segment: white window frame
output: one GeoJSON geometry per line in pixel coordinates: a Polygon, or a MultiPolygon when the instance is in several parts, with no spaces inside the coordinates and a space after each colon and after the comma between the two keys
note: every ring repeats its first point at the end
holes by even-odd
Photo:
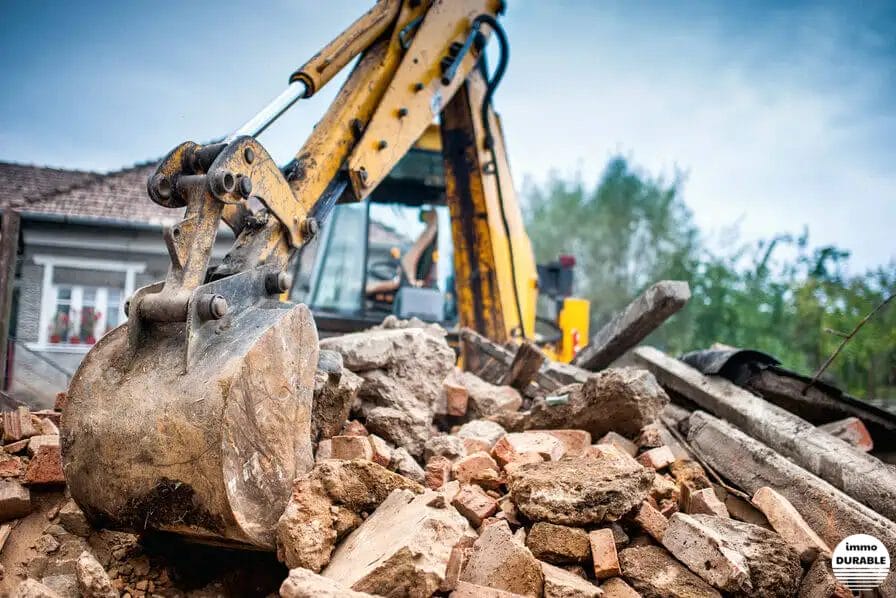
{"type": "MultiPolygon", "coordinates": [[[[58,267],[97,271],[123,272],[125,276],[123,300],[131,296],[135,289],[136,275],[145,272],[146,264],[141,262],[118,261],[87,258],[75,258],[46,255],[34,255],[34,263],[43,267],[41,298],[41,306],[38,342],[28,344],[29,349],[52,352],[86,353],[92,346],[86,344],[50,343],[48,330],[56,308],[56,286],[53,282],[54,269],[58,267]]],[[[95,300],[99,308],[101,300],[105,301],[106,289],[99,289],[95,300]]],[[[72,301],[73,306],[75,302],[74,292],[80,291],[80,287],[74,287],[72,301]]],[[[105,315],[102,315],[103,321],[97,324],[104,324],[105,315]]]]}

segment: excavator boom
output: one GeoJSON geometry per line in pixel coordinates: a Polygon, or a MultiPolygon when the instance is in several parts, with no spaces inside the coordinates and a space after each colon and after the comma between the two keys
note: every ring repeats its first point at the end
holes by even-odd
{"type": "Polygon", "coordinates": [[[150,199],[165,207],[184,210],[184,218],[163,233],[172,265],[165,280],[138,290],[126,303],[127,323],[104,336],[86,356],[72,381],[61,431],[64,465],[72,496],[91,518],[113,528],[170,530],[207,541],[238,543],[271,550],[276,515],[289,495],[291,481],[313,465],[310,426],[314,372],[318,364],[318,337],[312,314],[306,306],[278,300],[290,286],[288,267],[293,253],[315,235],[336,202],[363,201],[434,121],[439,116],[454,240],[460,322],[500,342],[534,335],[537,274],[510,177],[499,121],[489,101],[506,62],[507,40],[496,18],[503,9],[501,0],[382,0],[292,75],[287,90],[220,144],[181,143],[165,157],[147,183],[150,199]],[[354,60],[354,66],[328,110],[291,162],[281,170],[255,137],[292,105],[314,94],[354,60]],[[237,239],[222,263],[210,269],[211,250],[221,220],[232,228],[237,239]],[[498,39],[502,58],[491,80],[484,66],[484,48],[492,35],[498,39]]]}

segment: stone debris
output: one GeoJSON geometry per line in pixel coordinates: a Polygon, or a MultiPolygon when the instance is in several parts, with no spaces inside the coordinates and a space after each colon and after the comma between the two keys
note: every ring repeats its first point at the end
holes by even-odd
{"type": "Polygon", "coordinates": [[[743,555],[748,568],[752,592],[745,592],[747,596],[782,598],[795,595],[803,572],[800,564],[799,555],[776,533],[761,527],[727,518],[723,518],[706,515],[690,516],[700,524],[713,530],[734,550],[743,555]]]}
{"type": "Polygon", "coordinates": [[[622,579],[618,577],[614,577],[603,582],[600,586],[603,598],[639,598],[642,596],[633,589],[622,579]]]}
{"type": "MultiPolygon", "coordinates": [[[[352,517],[346,517],[344,510],[357,514],[375,509],[394,489],[406,489],[410,491],[422,492],[420,485],[371,461],[359,459],[351,461],[328,460],[315,465],[311,472],[299,478],[294,482],[292,495],[277,525],[276,536],[278,558],[290,568],[302,567],[318,572],[329,562],[338,537],[337,525],[341,517],[353,521],[352,517]]],[[[347,531],[343,525],[342,535],[347,531]]]]}
{"type": "MultiPolygon", "coordinates": [[[[171,595],[274,595],[301,597],[411,596],[589,598],[776,596],[847,598],[830,571],[830,548],[843,537],[839,523],[824,515],[829,498],[816,492],[810,502],[794,493],[774,472],[798,466],[775,455],[751,454],[749,471],[733,469],[711,453],[740,432],[704,438],[706,416],[686,410],[686,401],[671,406],[664,387],[646,370],[623,366],[594,373],[542,360],[536,347],[528,347],[529,356],[513,357],[513,347],[488,349],[507,358],[475,373],[459,370],[442,328],[392,320],[375,330],[322,340],[311,417],[315,465],[294,479],[291,495],[275,529],[276,557],[289,568],[289,574],[268,554],[268,567],[248,562],[261,553],[204,548],[204,557],[177,559],[189,549],[146,536],[94,529],[103,516],[89,517],[65,494],[58,411],[31,412],[22,408],[3,414],[3,449],[0,453],[0,535],[0,546],[10,537],[4,556],[25,550],[28,555],[0,575],[0,595],[154,598],[171,595]],[[247,555],[199,582],[186,571],[213,566],[227,554],[247,555]],[[230,586],[232,576],[269,575],[266,584],[230,586]],[[711,482],[700,463],[709,451],[709,462],[722,477],[711,482]]],[[[855,420],[825,427],[863,451],[862,422],[855,420]]],[[[857,511],[848,522],[871,520],[862,507],[838,499],[836,515],[857,511]]],[[[896,551],[884,519],[874,519],[878,527],[868,528],[896,551]]]]}
{"type": "Polygon", "coordinates": [[[113,588],[112,583],[106,571],[96,558],[89,551],[84,551],[79,556],[76,563],[77,586],[83,598],[118,598],[119,592],[113,588]]]}

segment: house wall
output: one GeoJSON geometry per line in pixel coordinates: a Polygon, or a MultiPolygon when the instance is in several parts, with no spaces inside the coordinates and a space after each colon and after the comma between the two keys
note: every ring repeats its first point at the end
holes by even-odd
{"type": "MultiPolygon", "coordinates": [[[[140,270],[134,273],[134,290],[164,278],[170,265],[160,228],[134,227],[113,224],[95,225],[50,222],[25,218],[22,227],[24,254],[20,257],[16,285],[16,303],[12,335],[15,339],[12,347],[13,361],[10,395],[34,408],[47,408],[53,405],[56,393],[67,388],[70,377],[75,371],[89,348],[84,345],[77,347],[53,346],[41,341],[41,315],[44,302],[44,273],[46,266],[40,262],[61,258],[76,263],[123,263],[140,265],[140,270]]],[[[220,259],[231,245],[233,237],[229,230],[221,230],[212,259],[220,259]]]]}

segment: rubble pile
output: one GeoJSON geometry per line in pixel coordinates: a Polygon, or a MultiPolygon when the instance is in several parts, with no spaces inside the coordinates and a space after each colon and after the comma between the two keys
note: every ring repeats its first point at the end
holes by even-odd
{"type": "MultiPolygon", "coordinates": [[[[781,597],[827,597],[852,595],[832,577],[830,561],[833,531],[814,524],[819,517],[788,497],[787,477],[759,476],[759,487],[705,468],[694,448],[714,441],[715,417],[672,404],[665,388],[647,368],[614,366],[596,373],[544,363],[537,377],[487,380],[455,366],[455,354],[440,327],[391,320],[370,331],[322,340],[313,414],[314,467],[294,481],[289,501],[276,526],[276,563],[270,555],[185,544],[171,537],[97,529],[66,494],[59,456],[59,411],[31,413],[24,409],[4,414],[0,496],[0,539],[11,538],[1,556],[5,571],[3,587],[17,596],[63,597],[261,595],[276,592],[285,597],[407,596],[593,598],[762,596],[781,597]]],[[[858,523],[871,519],[884,533],[894,524],[860,505],[844,504],[858,523]]]]}

